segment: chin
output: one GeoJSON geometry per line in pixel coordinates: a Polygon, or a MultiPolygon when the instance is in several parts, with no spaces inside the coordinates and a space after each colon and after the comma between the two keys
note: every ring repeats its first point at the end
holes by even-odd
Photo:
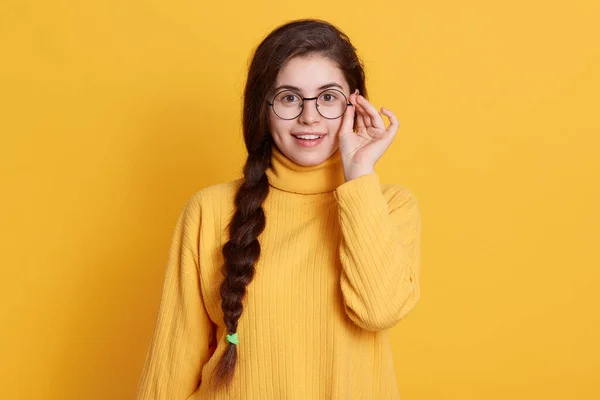
{"type": "Polygon", "coordinates": [[[319,149],[313,149],[293,148],[288,152],[284,152],[288,157],[297,164],[308,167],[320,165],[321,164],[331,157],[331,156],[336,150],[335,148],[327,147],[323,147],[319,149]]]}
{"type": "Polygon", "coordinates": [[[275,143],[281,152],[288,158],[297,164],[303,166],[308,167],[320,165],[332,156],[337,150],[337,143],[331,143],[331,137],[326,137],[324,141],[319,144],[315,147],[303,147],[296,143],[295,139],[276,137],[275,139],[275,143]]]}

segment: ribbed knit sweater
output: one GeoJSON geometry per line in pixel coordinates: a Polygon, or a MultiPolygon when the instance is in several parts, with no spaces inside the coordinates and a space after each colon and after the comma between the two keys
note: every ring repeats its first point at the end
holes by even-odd
{"type": "Polygon", "coordinates": [[[178,218],[170,249],[157,321],[138,388],[137,399],[172,400],[195,399],[296,400],[319,399],[399,399],[388,331],[413,309],[419,298],[421,224],[417,201],[411,191],[396,184],[382,184],[375,172],[345,182],[339,150],[321,165],[309,167],[297,165],[273,146],[272,165],[267,171],[271,191],[263,204],[267,225],[259,238],[261,250],[254,278],[248,286],[238,327],[238,360],[232,384],[228,389],[213,391],[207,384],[227,344],[219,291],[223,277],[220,270],[224,260],[221,249],[229,237],[227,226],[234,212],[234,197],[242,179],[203,188],[191,196],[178,218]]]}

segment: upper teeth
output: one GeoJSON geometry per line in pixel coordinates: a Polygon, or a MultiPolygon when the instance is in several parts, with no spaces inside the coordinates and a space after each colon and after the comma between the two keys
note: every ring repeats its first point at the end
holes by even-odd
{"type": "Polygon", "coordinates": [[[313,135],[299,135],[295,137],[306,139],[317,139],[322,137],[323,136],[313,135]]]}

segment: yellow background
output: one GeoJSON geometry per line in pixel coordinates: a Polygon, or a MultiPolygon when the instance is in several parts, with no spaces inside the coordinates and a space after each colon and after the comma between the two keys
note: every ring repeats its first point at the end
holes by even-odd
{"type": "Polygon", "coordinates": [[[157,1],[0,1],[0,176],[1,180],[0,393],[1,399],[133,399],[154,325],[170,238],[179,212],[190,195],[204,186],[238,178],[245,158],[240,129],[240,103],[249,53],[268,31],[289,19],[317,16],[331,21],[349,33],[365,62],[372,103],[394,110],[402,123],[395,142],[375,168],[384,183],[398,183],[413,189],[420,202],[423,217],[422,298],[416,309],[392,330],[397,375],[403,399],[600,399],[600,256],[597,242],[600,235],[600,156],[600,30],[597,23],[600,7],[597,1],[420,1],[277,1],[228,3],[185,0],[157,1]]]}

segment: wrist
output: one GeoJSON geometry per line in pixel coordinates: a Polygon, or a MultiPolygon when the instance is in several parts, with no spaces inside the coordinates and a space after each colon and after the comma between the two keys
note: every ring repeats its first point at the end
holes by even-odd
{"type": "Polygon", "coordinates": [[[364,169],[354,170],[346,174],[345,173],[345,178],[346,182],[350,181],[350,180],[358,178],[362,176],[374,173],[374,168],[362,168],[364,169]]]}

